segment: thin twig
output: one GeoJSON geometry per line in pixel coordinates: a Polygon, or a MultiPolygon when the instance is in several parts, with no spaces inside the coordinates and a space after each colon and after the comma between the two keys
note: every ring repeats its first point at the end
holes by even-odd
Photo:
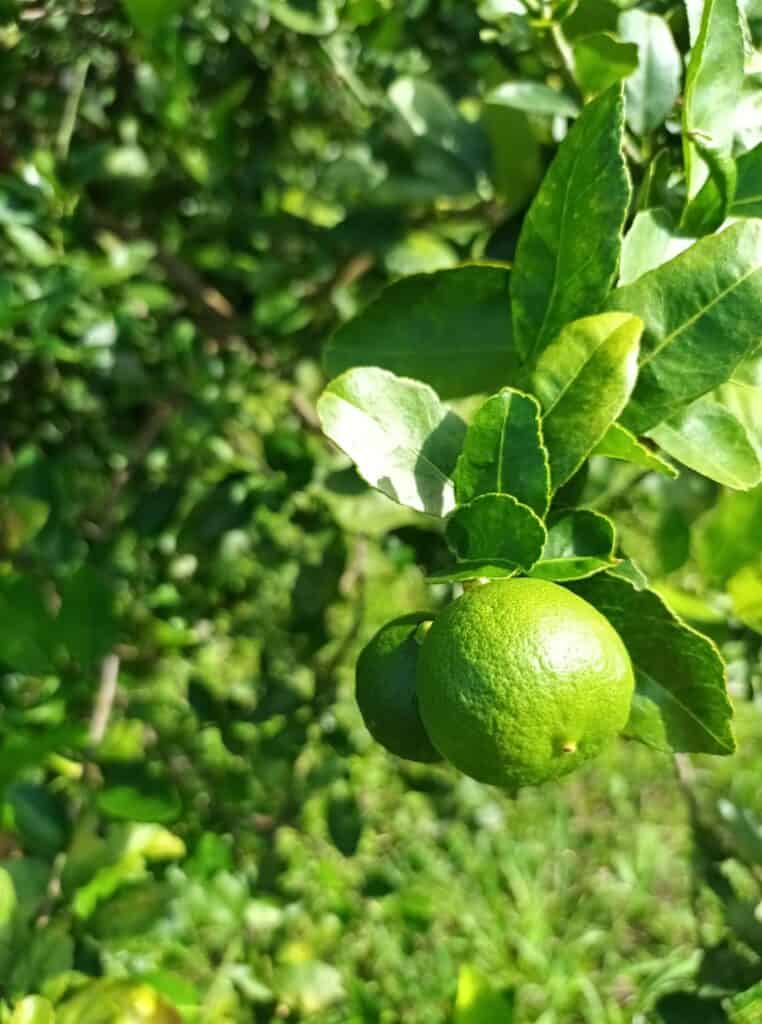
{"type": "Polygon", "coordinates": [[[56,140],[56,150],[60,159],[65,161],[68,156],[72,137],[75,129],[79,108],[84,90],[91,61],[89,57],[83,57],[74,66],[72,86],[67,96],[61,121],[56,140]]]}
{"type": "Polygon", "coordinates": [[[99,688],[95,699],[89,732],[89,739],[92,745],[97,746],[103,739],[107,730],[117,691],[120,665],[120,659],[118,654],[112,652],[105,657],[102,662],[99,688]]]}

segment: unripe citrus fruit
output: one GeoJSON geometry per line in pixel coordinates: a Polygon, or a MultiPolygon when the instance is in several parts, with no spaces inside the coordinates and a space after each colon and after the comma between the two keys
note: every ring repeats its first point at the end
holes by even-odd
{"type": "Polygon", "coordinates": [[[358,660],[356,676],[356,698],[365,723],[372,736],[393,754],[413,761],[432,762],[441,760],[441,756],[432,745],[422,724],[418,709],[416,693],[416,673],[417,661],[421,648],[416,635],[424,623],[430,622],[432,615],[425,613],[414,613],[394,620],[382,627],[364,649],[358,660]]]}
{"type": "Polygon", "coordinates": [[[634,684],[632,665],[622,640],[604,616],[584,600],[557,584],[526,578],[497,581],[469,590],[440,614],[428,632],[418,658],[417,692],[421,717],[434,746],[461,771],[481,781],[512,790],[562,776],[599,753],[606,743],[623,729],[628,719],[634,684]]]}

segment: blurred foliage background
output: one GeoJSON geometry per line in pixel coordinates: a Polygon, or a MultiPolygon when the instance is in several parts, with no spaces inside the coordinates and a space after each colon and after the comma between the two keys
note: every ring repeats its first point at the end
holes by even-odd
{"type": "MultiPolygon", "coordinates": [[[[620,9],[609,0],[537,6],[517,0],[193,0],[0,1],[0,822],[0,1020],[14,1024],[93,1024],[307,1020],[331,1024],[707,1022],[762,1020],[753,986],[762,980],[760,717],[753,698],[760,676],[762,493],[726,494],[687,471],[675,482],[605,460],[594,461],[585,498],[614,515],[627,546],[681,613],[724,645],[738,711],[740,754],[726,762],[679,762],[626,744],[563,784],[509,798],[442,768],[400,764],[370,742],[353,702],[353,658],[375,629],[396,614],[440,604],[450,592],[423,582],[446,558],[439,527],[369,491],[320,435],[312,403],[323,382],[319,358],[324,339],[392,279],[476,259],[510,260],[525,208],[581,101],[633,69],[631,45],[616,38],[620,9]]],[[[630,143],[634,181],[657,192],[680,153],[679,129],[669,121],[630,143]]],[[[762,10],[748,7],[749,99],[739,114],[738,147],[749,150],[762,136],[755,44],[762,10]]],[[[689,22],[682,6],[659,0],[646,5],[687,53],[689,22]]]]}

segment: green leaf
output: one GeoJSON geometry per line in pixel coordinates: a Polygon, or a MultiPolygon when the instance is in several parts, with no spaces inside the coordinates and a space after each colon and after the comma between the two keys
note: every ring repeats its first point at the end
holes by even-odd
{"type": "Polygon", "coordinates": [[[616,565],[607,570],[608,574],[617,578],[623,579],[638,591],[643,590],[648,588],[648,578],[633,559],[624,559],[616,565]]]}
{"type": "Polygon", "coordinates": [[[727,587],[732,603],[734,615],[752,630],[762,634],[762,561],[742,567],[729,581],[727,587]]]}
{"type": "Polygon", "coordinates": [[[737,0],[705,0],[699,35],[692,50],[687,70],[683,110],[683,142],[688,200],[693,199],[698,194],[708,175],[708,167],[696,145],[696,141],[710,145],[717,154],[731,155],[736,110],[739,104],[744,80],[744,42],[737,0]]]}
{"type": "Polygon", "coordinates": [[[487,140],[479,124],[466,120],[460,113],[447,92],[432,82],[421,78],[407,76],[396,79],[391,85],[388,91],[390,101],[401,117],[414,137],[418,137],[441,150],[467,172],[466,182],[484,169],[488,155],[487,140]]]}
{"type": "Polygon", "coordinates": [[[711,397],[735,416],[744,426],[751,442],[755,447],[759,458],[762,459],[762,352],[745,360],[738,366],[729,380],[711,393],[711,397]]]}
{"type": "Polygon", "coordinates": [[[588,95],[597,95],[633,73],[638,66],[638,48],[634,44],[617,39],[612,33],[598,32],[576,39],[573,45],[574,64],[576,78],[584,93],[588,95]]]}
{"type": "Polygon", "coordinates": [[[563,514],[548,527],[548,537],[540,559],[528,574],[535,578],[555,581],[567,581],[585,578],[611,567],[614,562],[615,534],[614,524],[609,518],[592,510],[578,509],[563,514]]]}
{"type": "Polygon", "coordinates": [[[707,396],[696,401],[650,431],[649,435],[673,458],[697,472],[728,487],[743,490],[756,486],[762,478],[762,467],[755,448],[743,424],[724,406],[707,396]]]}
{"type": "Polygon", "coordinates": [[[476,413],[468,429],[455,472],[455,490],[458,503],[463,504],[482,494],[491,493],[510,494],[543,517],[548,508],[550,483],[548,457],[542,438],[540,405],[535,398],[507,387],[487,400],[476,413]]]}
{"type": "Polygon", "coordinates": [[[574,99],[549,86],[537,82],[507,81],[488,92],[484,99],[485,103],[505,106],[528,113],[574,118],[580,113],[580,107],[574,99]]]}
{"type": "Polygon", "coordinates": [[[40,996],[27,996],[15,1005],[13,1013],[7,1024],[56,1024],[55,1009],[49,1000],[40,996]]]}
{"type": "Polygon", "coordinates": [[[13,880],[7,870],[0,866],[0,977],[6,978],[8,969],[11,963],[17,948],[17,912],[18,902],[13,880]]]}
{"type": "Polygon", "coordinates": [[[0,553],[13,554],[35,537],[46,524],[50,510],[46,503],[35,498],[19,494],[8,494],[0,498],[0,553]]]}
{"type": "Polygon", "coordinates": [[[631,715],[625,734],[658,750],[728,755],[736,749],[731,725],[732,707],[727,693],[724,663],[714,643],[677,618],[658,595],[648,590],[638,590],[622,579],[605,573],[571,585],[572,589],[606,616],[622,638],[630,655],[636,675],[636,688],[631,715]]]}
{"type": "Polygon", "coordinates": [[[358,368],[346,372],[328,385],[318,402],[317,409],[324,432],[355,461],[360,473],[366,481],[399,503],[432,515],[445,516],[455,507],[455,495],[452,474],[467,430],[462,420],[443,406],[432,389],[416,381],[397,377],[384,369],[358,368]]]}
{"type": "Polygon", "coordinates": [[[273,18],[289,29],[300,34],[322,36],[333,32],[338,26],[339,22],[335,0],[264,0],[255,0],[255,4],[273,18]]]}
{"type": "Polygon", "coordinates": [[[12,811],[14,828],[20,838],[23,848],[30,854],[52,858],[63,849],[68,840],[70,830],[64,805],[43,787],[32,783],[20,782],[9,787],[6,794],[6,799],[12,811]]]}
{"type": "Polygon", "coordinates": [[[91,665],[112,649],[119,635],[119,626],[114,614],[112,589],[109,583],[99,572],[86,565],[58,584],[58,589],[61,605],[56,621],[56,633],[71,657],[83,666],[91,665]]]}
{"type": "Polygon", "coordinates": [[[613,423],[601,440],[592,451],[592,455],[599,455],[628,462],[673,478],[679,475],[677,469],[665,460],[661,458],[659,454],[637,438],[619,423],[613,423]]]}
{"type": "Polygon", "coordinates": [[[737,181],[737,170],[735,161],[731,156],[715,150],[712,146],[702,145],[697,139],[695,147],[705,161],[708,171],[708,175],[702,187],[696,196],[685,205],[679,228],[686,234],[698,237],[717,231],[726,220],[735,197],[737,181]]]}
{"type": "Polygon", "coordinates": [[[182,811],[182,806],[178,793],[166,783],[143,776],[131,784],[111,785],[98,793],[97,802],[99,809],[112,818],[119,820],[165,824],[176,820],[182,811]]]}
{"type": "Polygon", "coordinates": [[[645,325],[642,343],[638,384],[621,422],[636,434],[644,433],[695,399],[727,380],[747,353],[754,350],[760,341],[759,310],[762,303],[762,222],[743,221],[714,236],[704,238],[676,258],[612,293],[607,308],[624,310],[641,317],[645,325]]]}
{"type": "Polygon", "coordinates": [[[435,584],[462,582],[481,579],[489,580],[509,578],[516,575],[520,570],[513,563],[497,564],[490,562],[476,560],[465,562],[458,562],[455,566],[434,572],[426,578],[428,583],[435,584]]]}
{"type": "Polygon", "coordinates": [[[603,437],[625,407],[634,386],[637,373],[638,346],[643,324],[637,317],[618,314],[602,314],[579,320],[566,326],[556,341],[546,347],[537,363],[532,379],[532,390],[539,398],[544,411],[543,432],[550,459],[552,490],[556,490],[572,476],[603,437]]]}
{"type": "Polygon", "coordinates": [[[623,127],[623,99],[620,87],[614,87],[587,105],[561,145],[523,222],[511,284],[516,349],[528,360],[537,356],[569,321],[600,310],[618,271],[622,230],[630,198],[629,179],[621,150],[623,127]]]}
{"type": "Polygon", "coordinates": [[[622,14],[619,20],[619,31],[623,39],[636,45],[638,53],[638,67],[628,78],[625,86],[626,96],[626,119],[631,130],[637,135],[647,135],[660,127],[673,108],[680,94],[682,66],[682,59],[667,22],[661,16],[634,9],[622,14]]]}
{"type": "Polygon", "coordinates": [[[680,233],[668,211],[662,208],[652,208],[638,212],[623,241],[619,285],[626,285],[636,280],[649,271],[669,261],[695,243],[695,239],[680,233]]]}
{"type": "Polygon", "coordinates": [[[0,787],[15,779],[27,768],[40,766],[50,754],[69,749],[79,749],[84,745],[86,738],[86,730],[80,723],[70,722],[47,729],[28,729],[14,728],[11,734],[4,736],[0,751],[0,787]]]}
{"type": "Polygon", "coordinates": [[[513,1001],[496,990],[488,978],[471,965],[463,964],[459,969],[452,1024],[511,1024],[514,1018],[513,1001]]]}
{"type": "Polygon", "coordinates": [[[142,34],[151,38],[161,31],[165,30],[169,21],[187,5],[187,0],[122,0],[123,5],[134,27],[142,34]]]}
{"type": "Polygon", "coordinates": [[[0,577],[0,662],[20,672],[31,674],[44,674],[54,671],[54,622],[37,585],[21,576],[0,577]]]}
{"type": "Polygon", "coordinates": [[[736,217],[762,217],[762,142],[756,147],[740,156],[737,160],[737,180],[736,191],[731,211],[732,215],[736,217]]]}
{"type": "Polygon", "coordinates": [[[756,562],[760,549],[760,534],[759,525],[762,521],[762,485],[749,492],[727,492],[722,495],[714,508],[700,519],[694,530],[694,547],[698,563],[711,585],[721,585],[747,564],[756,562]]]}
{"type": "MultiPolygon", "coordinates": [[[[491,160],[490,175],[507,217],[522,210],[534,194],[543,175],[544,167],[542,148],[527,114],[520,110],[497,104],[485,103],[481,112],[481,123],[489,138],[491,149],[491,160]]],[[[487,390],[493,390],[494,382],[487,390]]]]}
{"type": "Polygon", "coordinates": [[[446,540],[459,562],[468,564],[487,563],[508,569],[529,569],[541,555],[547,536],[544,525],[532,509],[506,494],[483,494],[467,504],[459,506],[448,520],[445,532],[446,540]]]}
{"type": "Polygon", "coordinates": [[[392,284],[358,316],[338,329],[326,346],[324,360],[326,372],[331,377],[357,366],[374,366],[427,383],[445,399],[481,392],[490,393],[499,385],[509,383],[516,371],[517,359],[512,345],[509,296],[509,271],[504,267],[489,265],[468,265],[427,275],[417,275],[392,284]]]}

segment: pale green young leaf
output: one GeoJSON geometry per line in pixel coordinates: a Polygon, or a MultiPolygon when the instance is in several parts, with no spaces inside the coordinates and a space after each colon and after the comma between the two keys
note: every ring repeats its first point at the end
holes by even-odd
{"type": "Polygon", "coordinates": [[[760,561],[744,566],[729,581],[727,587],[732,603],[734,615],[742,622],[755,632],[762,633],[762,552],[760,552],[760,561]]]}
{"type": "Polygon", "coordinates": [[[657,207],[639,211],[623,240],[619,284],[626,285],[636,280],[644,274],[669,261],[695,243],[695,238],[682,234],[675,224],[671,214],[666,209],[657,207]]]}
{"type": "Polygon", "coordinates": [[[515,338],[518,353],[527,359],[534,359],[557,335],[567,322],[599,311],[615,279],[619,263],[622,230],[630,198],[629,178],[621,149],[623,129],[623,99],[621,87],[614,87],[587,105],[561,145],[523,222],[511,284],[515,338]]]}
{"type": "Polygon", "coordinates": [[[479,393],[491,393],[496,387],[511,382],[518,363],[512,343],[509,291],[509,271],[505,266],[473,265],[408,277],[391,285],[356,317],[339,328],[329,340],[324,353],[324,363],[327,374],[332,377],[356,366],[375,366],[428,383],[445,399],[479,393]]]}
{"type": "Polygon", "coordinates": [[[464,422],[441,403],[433,390],[420,382],[398,377],[388,371],[370,367],[360,367],[346,372],[329,384],[318,401],[317,410],[325,434],[352,458],[364,479],[397,502],[428,514],[445,516],[454,508],[455,498],[452,474],[466,431],[464,422]]]}
{"type": "Polygon", "coordinates": [[[762,351],[745,360],[738,366],[729,380],[711,393],[711,397],[734,415],[744,426],[751,442],[754,446],[760,459],[762,460],[762,351]]]}
{"type": "Polygon", "coordinates": [[[744,42],[737,0],[705,0],[699,33],[691,53],[687,70],[683,110],[683,142],[688,200],[698,194],[708,175],[708,167],[695,142],[709,144],[717,154],[731,155],[736,109],[740,100],[744,79],[744,42]]]}
{"type": "Polygon", "coordinates": [[[460,505],[448,519],[445,532],[447,542],[459,562],[470,563],[484,562],[510,569],[529,569],[541,555],[547,536],[542,520],[528,507],[507,494],[485,494],[464,505],[460,505]]]}
{"type": "Polygon", "coordinates": [[[593,450],[592,454],[625,461],[649,470],[674,478],[679,475],[678,470],[619,423],[613,423],[593,450]]]}
{"type": "Polygon", "coordinates": [[[730,488],[746,490],[757,485],[762,477],[762,468],[754,445],[741,421],[722,405],[707,396],[694,402],[651,430],[649,434],[670,456],[697,472],[730,488]]]}
{"type": "Polygon", "coordinates": [[[595,95],[614,85],[631,74],[638,67],[638,48],[632,42],[624,42],[608,32],[596,32],[575,40],[573,47],[575,76],[583,92],[588,95],[595,95]]]}
{"type": "Polygon", "coordinates": [[[660,127],[673,108],[680,94],[682,67],[682,60],[665,18],[637,9],[626,11],[620,18],[619,25],[620,36],[625,40],[636,45],[638,52],[638,67],[626,80],[626,118],[630,129],[638,135],[646,135],[660,127]]]}
{"type": "Polygon", "coordinates": [[[533,577],[557,582],[582,579],[609,568],[616,562],[614,552],[616,540],[613,522],[606,516],[588,509],[577,509],[565,513],[548,525],[548,537],[540,559],[528,574],[533,577]]]}
{"type": "Polygon", "coordinates": [[[455,490],[458,503],[465,503],[482,494],[491,493],[509,494],[530,507],[542,518],[547,510],[550,498],[550,483],[548,457],[542,437],[540,404],[534,397],[512,389],[506,388],[487,400],[476,413],[468,429],[462,451],[455,470],[455,490]]]}
{"type": "Polygon", "coordinates": [[[571,588],[605,615],[624,641],[635,669],[636,689],[626,735],[658,750],[726,755],[733,753],[735,744],[732,728],[732,706],[728,697],[724,663],[718,650],[710,640],[681,621],[653,591],[636,589],[622,578],[606,573],[572,584],[571,588]]]}
{"type": "Polygon", "coordinates": [[[734,225],[719,234],[702,239],[682,254],[611,294],[607,308],[621,310],[640,316],[645,325],[642,342],[638,383],[621,422],[636,434],[644,433],[695,399],[728,380],[739,363],[762,341],[762,323],[758,314],[762,303],[762,222],[749,220],[734,225]]]}
{"type": "Polygon", "coordinates": [[[633,389],[637,374],[637,361],[642,323],[636,316],[609,313],[580,319],[566,326],[557,339],[544,350],[537,363],[532,378],[532,390],[540,400],[544,414],[542,426],[545,443],[549,453],[552,490],[556,490],[572,476],[625,408],[633,389]]]}
{"type": "Polygon", "coordinates": [[[732,215],[736,217],[762,217],[762,142],[756,147],[740,156],[737,160],[737,180],[735,197],[731,209],[732,215]]]}

